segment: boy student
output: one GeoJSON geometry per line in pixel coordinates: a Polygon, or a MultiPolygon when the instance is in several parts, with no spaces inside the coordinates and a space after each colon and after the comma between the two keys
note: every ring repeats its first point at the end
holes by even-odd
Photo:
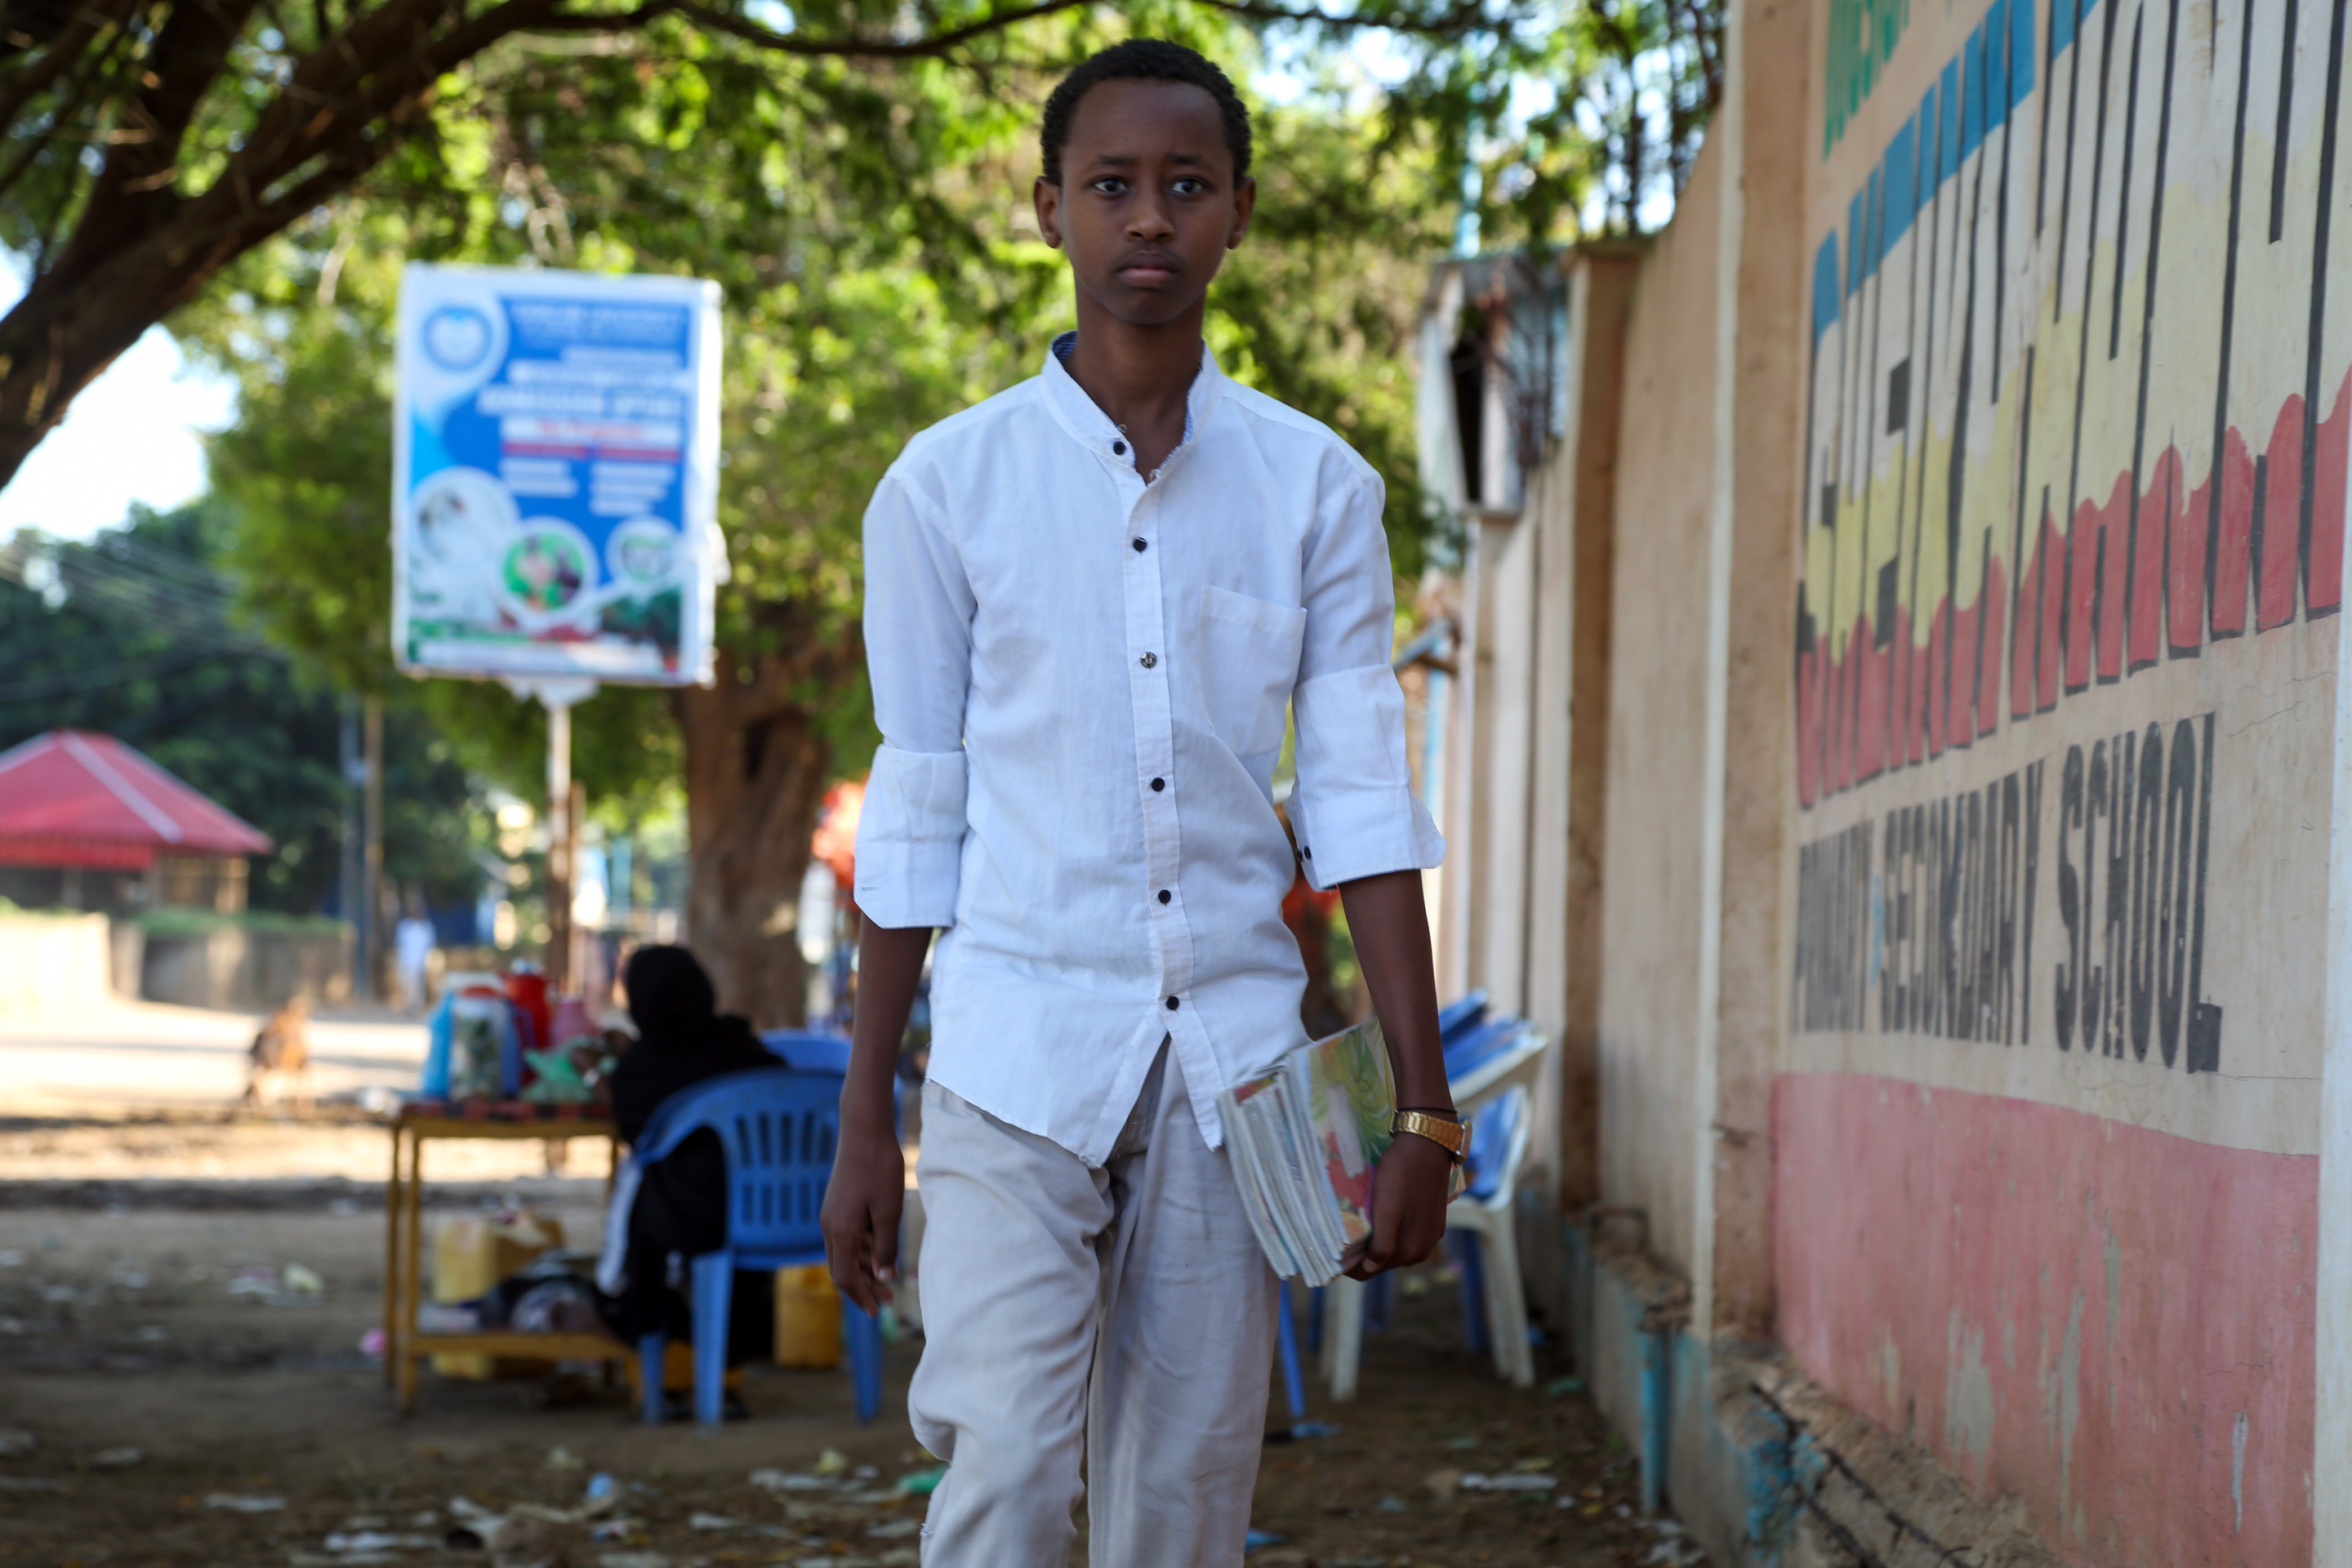
{"type": "Polygon", "coordinates": [[[1084,1460],[1097,1568],[1228,1568],[1241,1562],[1267,1398],[1276,1295],[1223,1152],[1215,1098],[1301,1044],[1302,962],[1279,910],[1297,868],[1340,895],[1393,1059],[1405,1133],[1378,1168],[1373,1235],[1349,1272],[1361,1278],[1427,1257],[1443,1235],[1448,1172],[1461,1140],[1443,1070],[1421,877],[1444,847],[1409,784],[1380,479],[1327,427],[1223,376],[1202,342],[1206,289],[1253,213],[1248,119],[1224,73],[1189,48],[1137,38],[1080,64],[1047,100],[1034,205],[1043,237],[1070,257],[1079,325],[1055,343],[1039,375],[916,437],[880,483],[866,520],[866,645],[881,732],[858,833],[855,896],[865,916],[853,1057],[823,1221],[834,1278],[864,1308],[889,1295],[905,1178],[891,1111],[891,1068],[933,928],[932,1044],[922,1111],[924,1354],[908,1395],[916,1436],[950,1467],[929,1508],[923,1561],[936,1568],[1056,1568],[1066,1560],[1084,1460]],[[1296,862],[1272,800],[1287,708],[1296,719],[1296,862]]]}

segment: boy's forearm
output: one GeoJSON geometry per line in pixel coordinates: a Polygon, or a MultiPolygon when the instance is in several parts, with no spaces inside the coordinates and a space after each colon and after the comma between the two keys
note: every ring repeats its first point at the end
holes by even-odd
{"type": "Polygon", "coordinates": [[[851,1058],[841,1101],[844,1125],[889,1130],[895,1126],[894,1083],[898,1057],[933,931],[929,926],[890,929],[862,920],[851,1058]]]}
{"type": "Polygon", "coordinates": [[[1400,1108],[1450,1110],[1452,1104],[1439,1037],[1433,954],[1420,873],[1406,869],[1343,883],[1339,890],[1362,974],[1389,1046],[1400,1108]]]}

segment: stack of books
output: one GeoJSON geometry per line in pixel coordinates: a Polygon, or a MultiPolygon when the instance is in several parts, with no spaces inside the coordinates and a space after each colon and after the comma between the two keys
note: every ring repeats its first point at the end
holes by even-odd
{"type": "Polygon", "coordinates": [[[1273,1072],[1223,1092],[1219,1100],[1226,1146],[1259,1244],[1277,1275],[1325,1286],[1354,1264],[1370,1233],[1374,1171],[1393,1139],[1394,1089],[1387,1045],[1375,1019],[1292,1051],[1273,1072]]]}

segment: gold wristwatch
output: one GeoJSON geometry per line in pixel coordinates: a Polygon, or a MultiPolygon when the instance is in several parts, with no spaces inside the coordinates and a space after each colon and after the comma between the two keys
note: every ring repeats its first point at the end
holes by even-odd
{"type": "Polygon", "coordinates": [[[1470,1129],[1465,1121],[1449,1120],[1425,1111],[1408,1110],[1396,1111],[1391,1130],[1392,1135],[1414,1133],[1436,1142],[1447,1152],[1454,1165],[1460,1167],[1465,1162],[1470,1129]]]}

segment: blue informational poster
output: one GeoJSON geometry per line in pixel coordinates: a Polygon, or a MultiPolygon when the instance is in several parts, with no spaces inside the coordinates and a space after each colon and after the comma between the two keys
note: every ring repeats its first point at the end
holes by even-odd
{"type": "Polygon", "coordinates": [[[404,271],[398,316],[394,483],[395,656],[407,673],[661,684],[705,683],[710,677],[712,599],[727,564],[714,514],[719,447],[719,348],[718,285],[690,279],[412,264],[404,271]]]}

